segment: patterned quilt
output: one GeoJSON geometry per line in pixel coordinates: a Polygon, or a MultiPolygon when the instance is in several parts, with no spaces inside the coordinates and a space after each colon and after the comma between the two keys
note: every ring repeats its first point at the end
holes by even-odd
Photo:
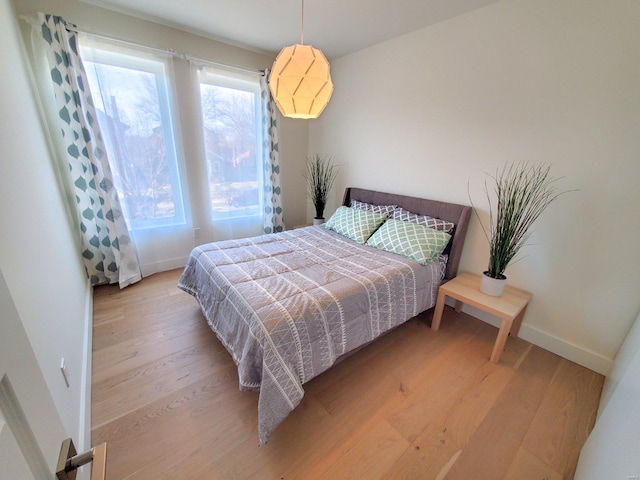
{"type": "Polygon", "coordinates": [[[260,444],[266,443],[271,433],[301,401],[304,395],[303,384],[333,365],[340,356],[368,342],[434,305],[438,287],[444,274],[445,264],[441,259],[425,266],[407,258],[359,244],[320,226],[245,239],[213,243],[194,248],[179,282],[179,287],[196,297],[211,328],[232,355],[237,365],[241,390],[260,390],[258,410],[260,444]]]}

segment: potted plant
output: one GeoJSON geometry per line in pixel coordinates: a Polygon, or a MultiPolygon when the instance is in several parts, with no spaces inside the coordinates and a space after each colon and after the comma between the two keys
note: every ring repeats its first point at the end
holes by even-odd
{"type": "Polygon", "coordinates": [[[333,158],[329,156],[322,157],[317,154],[312,157],[307,157],[307,168],[303,175],[307,182],[308,194],[314,206],[315,210],[314,225],[318,225],[324,223],[324,211],[329,195],[334,183],[339,170],[339,166],[333,163],[333,158]]]}
{"type": "Polygon", "coordinates": [[[488,186],[486,180],[484,190],[489,203],[489,225],[485,227],[476,210],[476,215],[489,242],[489,261],[488,268],[481,277],[481,292],[498,297],[502,294],[506,280],[505,269],[527,242],[531,234],[530,228],[543,211],[560,195],[567,192],[557,192],[555,186],[556,179],[550,177],[550,166],[519,163],[517,164],[507,164],[497,170],[495,176],[491,176],[492,189],[488,186]]]}

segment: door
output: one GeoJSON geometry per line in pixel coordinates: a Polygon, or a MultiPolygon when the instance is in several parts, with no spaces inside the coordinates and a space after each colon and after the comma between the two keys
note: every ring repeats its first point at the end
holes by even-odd
{"type": "Polygon", "coordinates": [[[51,479],[55,477],[55,467],[62,442],[67,436],[27,337],[1,271],[0,272],[0,479],[51,479]]]}

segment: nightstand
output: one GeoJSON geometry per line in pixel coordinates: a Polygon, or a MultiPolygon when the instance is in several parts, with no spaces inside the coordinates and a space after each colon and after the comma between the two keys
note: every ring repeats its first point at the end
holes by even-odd
{"type": "Polygon", "coordinates": [[[505,346],[506,340],[510,332],[516,337],[528,304],[531,298],[531,294],[522,290],[506,285],[503,295],[497,297],[486,295],[480,291],[480,276],[465,272],[440,286],[431,327],[435,332],[439,329],[446,297],[449,296],[455,300],[455,311],[459,313],[462,308],[463,304],[467,304],[493,315],[501,319],[501,323],[495,344],[490,358],[491,362],[498,363],[505,346]]]}

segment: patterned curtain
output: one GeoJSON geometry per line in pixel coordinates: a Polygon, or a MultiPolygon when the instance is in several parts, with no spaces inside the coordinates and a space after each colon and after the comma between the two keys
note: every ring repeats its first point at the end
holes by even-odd
{"type": "Polygon", "coordinates": [[[60,17],[40,13],[41,33],[45,41],[48,61],[58,110],[59,124],[66,152],[66,160],[76,202],[76,210],[81,232],[83,261],[92,285],[118,282],[121,288],[140,280],[141,274],[137,257],[113,182],[106,152],[97,122],[96,112],[91,99],[86,76],[78,51],[77,31],[60,17]]]}
{"type": "Polygon", "coordinates": [[[260,78],[263,127],[264,187],[264,233],[271,233],[280,232],[285,229],[281,198],[279,155],[278,148],[278,138],[275,103],[271,95],[268,85],[268,68],[260,78]]]}

